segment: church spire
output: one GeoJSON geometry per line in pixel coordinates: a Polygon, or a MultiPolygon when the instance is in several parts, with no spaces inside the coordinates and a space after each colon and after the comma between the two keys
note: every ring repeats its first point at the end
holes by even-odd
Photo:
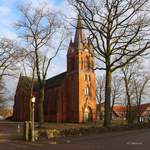
{"type": "Polygon", "coordinates": [[[70,53],[72,50],[73,48],[73,44],[72,39],[71,37],[68,49],[68,53],[70,53]]]}
{"type": "Polygon", "coordinates": [[[84,43],[86,43],[86,39],[85,35],[83,31],[83,26],[81,17],[78,15],[78,17],[76,29],[74,41],[75,47],[79,50],[83,48],[84,43]]]}

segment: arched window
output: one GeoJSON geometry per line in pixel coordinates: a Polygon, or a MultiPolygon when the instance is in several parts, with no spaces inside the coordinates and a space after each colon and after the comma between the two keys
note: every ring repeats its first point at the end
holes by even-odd
{"type": "Polygon", "coordinates": [[[89,96],[90,94],[89,86],[88,88],[87,86],[84,90],[84,94],[85,96],[89,96]]]}
{"type": "Polygon", "coordinates": [[[88,75],[88,81],[90,81],[90,75],[88,75]]]}
{"type": "Polygon", "coordinates": [[[89,58],[85,57],[84,62],[84,69],[87,70],[88,70],[88,59],[89,58]]]}
{"type": "Polygon", "coordinates": [[[90,75],[86,74],[84,76],[84,80],[86,81],[90,81],[90,75]]]}
{"type": "Polygon", "coordinates": [[[84,80],[87,81],[87,74],[84,75],[84,80]]]}
{"type": "Polygon", "coordinates": [[[83,68],[83,59],[81,57],[81,71],[83,68]]]}

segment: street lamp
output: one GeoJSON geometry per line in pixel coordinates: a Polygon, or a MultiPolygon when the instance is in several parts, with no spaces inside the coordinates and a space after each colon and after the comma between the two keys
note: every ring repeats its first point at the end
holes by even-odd
{"type": "Polygon", "coordinates": [[[32,97],[31,101],[32,103],[32,142],[36,141],[35,140],[34,129],[34,107],[35,101],[35,97],[32,97]]]}

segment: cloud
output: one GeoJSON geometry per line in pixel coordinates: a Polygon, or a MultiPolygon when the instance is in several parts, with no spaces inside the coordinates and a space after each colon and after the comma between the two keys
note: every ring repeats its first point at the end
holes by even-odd
{"type": "MultiPolygon", "coordinates": [[[[68,4],[65,0],[18,0],[10,0],[8,1],[4,0],[0,0],[0,21],[1,19],[0,25],[1,31],[0,36],[7,36],[11,38],[16,38],[16,32],[13,26],[14,23],[18,20],[19,20],[19,11],[17,9],[18,6],[21,5],[26,5],[26,4],[31,2],[32,3],[34,7],[42,6],[43,5],[44,7],[48,7],[53,10],[58,11],[60,11],[68,17],[75,16],[74,14],[75,14],[71,7],[68,4]]],[[[70,22],[70,20],[68,20],[66,21],[70,22]]]]}
{"type": "Polygon", "coordinates": [[[33,7],[37,7],[35,8],[44,6],[44,8],[58,9],[57,8],[59,9],[63,2],[61,2],[61,3],[57,1],[57,2],[56,4],[56,0],[23,0],[22,4],[23,3],[25,5],[30,4],[31,3],[33,7]]]}
{"type": "Polygon", "coordinates": [[[58,4],[56,7],[55,4],[55,0],[19,0],[21,1],[15,0],[10,0],[8,1],[4,0],[0,0],[0,21],[1,19],[0,25],[1,33],[0,31],[0,36],[6,36],[10,38],[15,38],[17,37],[16,32],[13,26],[15,22],[19,19],[19,11],[17,9],[18,6],[21,5],[25,5],[30,2],[32,2],[33,6],[35,7],[42,6],[42,5],[46,7],[48,7],[52,9],[56,9],[57,6],[59,10],[58,4]]]}
{"type": "Polygon", "coordinates": [[[17,38],[17,34],[13,31],[2,28],[4,29],[1,31],[0,37],[5,37],[11,39],[16,39],[17,38]]]}
{"type": "MultiPolygon", "coordinates": [[[[18,6],[20,5],[24,5],[30,2],[35,6],[33,7],[37,7],[43,5],[44,5],[54,10],[58,10],[62,7],[63,3],[62,1],[60,4],[58,0],[57,0],[57,4],[55,0],[19,0],[10,0],[8,1],[4,0],[0,0],[0,21],[1,19],[0,26],[1,31],[0,33],[0,37],[4,37],[3,36],[13,39],[16,39],[17,37],[16,31],[13,26],[16,21],[19,20],[19,12],[17,9],[18,6]]],[[[55,75],[65,70],[66,66],[65,64],[66,60],[66,58],[64,61],[64,56],[62,59],[62,56],[57,56],[59,57],[55,59],[55,62],[53,62],[49,72],[48,77],[55,75]],[[65,67],[62,67],[62,63],[63,65],[65,67]]],[[[16,82],[17,84],[16,80],[10,80],[10,78],[7,78],[6,81],[6,85],[8,89],[9,92],[6,94],[12,93],[14,94],[15,92],[16,82]]]]}
{"type": "Polygon", "coordinates": [[[1,19],[0,25],[1,33],[0,31],[0,36],[5,36],[9,38],[16,38],[16,34],[14,28],[13,29],[13,24],[15,21],[17,17],[15,13],[14,14],[14,10],[13,6],[15,5],[11,6],[10,4],[16,1],[12,0],[10,0],[11,3],[8,3],[8,1],[0,1],[1,2],[0,7],[0,21],[1,19]]]}
{"type": "MultiPolygon", "coordinates": [[[[44,5],[44,6],[56,11],[61,11],[64,15],[65,17],[61,19],[66,19],[69,23],[73,20],[67,19],[70,18],[75,17],[76,15],[72,8],[64,1],[66,0],[18,0],[0,0],[0,21],[1,19],[0,26],[1,30],[0,35],[0,37],[4,36],[10,38],[15,39],[17,38],[17,34],[13,26],[16,21],[19,20],[19,12],[16,8],[20,5],[25,5],[28,3],[32,2],[33,6],[36,7],[44,5]]],[[[64,52],[60,52],[58,56],[55,58],[50,67],[49,70],[47,78],[49,78],[60,73],[65,71],[66,69],[66,52],[68,51],[62,51],[64,52]]],[[[9,92],[6,94],[15,94],[15,89],[17,84],[17,80],[16,79],[14,80],[9,78],[7,79],[6,80],[6,85],[8,89],[9,92]]]]}
{"type": "Polygon", "coordinates": [[[1,5],[0,8],[0,15],[3,16],[8,16],[6,15],[10,14],[10,9],[4,5],[1,5]]]}

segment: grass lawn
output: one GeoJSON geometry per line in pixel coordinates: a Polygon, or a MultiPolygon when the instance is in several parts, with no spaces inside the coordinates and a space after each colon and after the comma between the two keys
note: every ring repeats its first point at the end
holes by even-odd
{"type": "MultiPolygon", "coordinates": [[[[77,128],[84,127],[82,128],[86,127],[84,128],[93,127],[102,127],[103,125],[103,121],[101,121],[94,123],[95,122],[87,123],[55,123],[49,122],[51,123],[45,122],[43,125],[43,127],[49,129],[66,129],[73,128],[77,128]]],[[[18,124],[22,126],[24,123],[22,122],[18,122],[12,121],[2,120],[4,121],[0,121],[0,124],[4,124],[9,126],[10,125],[18,125],[18,124]]],[[[113,120],[112,122],[112,126],[123,125],[127,125],[127,121],[123,120],[113,120]]],[[[38,126],[38,122],[36,122],[35,125],[38,126]]]]}
{"type": "MultiPolygon", "coordinates": [[[[82,128],[86,127],[84,128],[93,127],[103,127],[103,121],[99,122],[93,123],[95,122],[89,123],[44,123],[43,127],[49,129],[64,129],[77,128],[81,128],[82,126],[82,128]]],[[[112,122],[112,126],[127,125],[127,121],[123,120],[113,120],[112,122]]]]}
{"type": "Polygon", "coordinates": [[[102,124],[90,123],[79,123],[81,124],[77,123],[44,123],[44,127],[50,129],[66,129],[75,128],[86,127],[89,128],[87,127],[98,126],[102,126],[102,124]]]}

